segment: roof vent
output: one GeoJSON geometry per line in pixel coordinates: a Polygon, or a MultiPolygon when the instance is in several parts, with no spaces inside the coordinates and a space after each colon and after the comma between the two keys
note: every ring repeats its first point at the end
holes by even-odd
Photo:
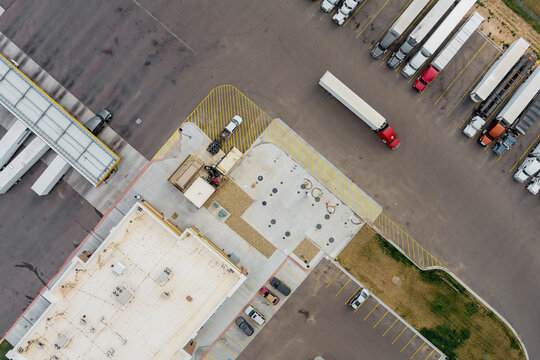
{"type": "Polygon", "coordinates": [[[116,275],[121,275],[123,274],[125,270],[125,266],[122,263],[118,262],[117,263],[113,265],[113,270],[116,275]]]}
{"type": "Polygon", "coordinates": [[[117,286],[113,291],[113,295],[121,304],[126,305],[129,301],[133,295],[129,290],[124,287],[126,286],[117,286]]]}
{"type": "Polygon", "coordinates": [[[114,348],[109,348],[111,349],[108,349],[107,353],[107,357],[111,357],[113,356],[115,352],[114,348]]]}
{"type": "Polygon", "coordinates": [[[162,294],[162,298],[167,299],[165,298],[169,298],[170,294],[169,292],[163,292],[162,294]]]}
{"type": "Polygon", "coordinates": [[[159,274],[156,279],[156,281],[159,285],[163,286],[164,284],[168,282],[172,274],[172,270],[170,268],[166,267],[165,267],[163,271],[159,273],[159,274]]]}
{"type": "Polygon", "coordinates": [[[60,349],[64,347],[69,341],[70,340],[66,335],[62,334],[61,334],[57,340],[54,345],[56,349],[60,349]]]}

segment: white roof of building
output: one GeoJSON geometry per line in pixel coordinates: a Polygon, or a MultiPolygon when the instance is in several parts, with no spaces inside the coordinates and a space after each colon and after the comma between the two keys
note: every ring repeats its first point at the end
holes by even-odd
{"type": "Polygon", "coordinates": [[[49,146],[70,164],[78,172],[95,186],[99,185],[116,165],[120,158],[83,126],[78,122],[50,97],[4,57],[0,55],[0,103],[5,107],[49,146]]]}
{"type": "Polygon", "coordinates": [[[145,203],[137,203],[85,264],[77,257],[52,289],[43,295],[52,303],[42,316],[7,356],[13,359],[71,359],[104,359],[110,357],[116,359],[189,359],[183,348],[196,334],[227,297],[231,295],[245,279],[239,268],[211,243],[191,228],[181,233],[167,222],[162,220],[158,212],[145,203]]]}

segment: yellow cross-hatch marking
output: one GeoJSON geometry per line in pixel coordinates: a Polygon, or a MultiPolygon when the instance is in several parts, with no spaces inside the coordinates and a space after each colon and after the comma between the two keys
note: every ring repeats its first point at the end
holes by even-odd
{"type": "MultiPolygon", "coordinates": [[[[262,141],[272,143],[279,147],[305,169],[349,207],[358,216],[380,231],[382,235],[402,249],[418,266],[423,267],[423,263],[414,261],[418,256],[410,256],[411,250],[415,249],[430,259],[432,265],[443,265],[419,244],[398,225],[381,212],[380,207],[362,194],[357,186],[349,179],[343,176],[308,148],[304,142],[270,117],[234,86],[230,85],[222,85],[213,89],[182,123],[191,122],[198,126],[210,139],[217,139],[221,131],[229,122],[234,115],[242,116],[243,122],[227,141],[223,141],[223,149],[226,153],[234,146],[244,153],[260,136],[262,141]]],[[[176,128],[172,135],[156,154],[153,160],[163,160],[181,140],[183,136],[176,128]]]]}
{"type": "Polygon", "coordinates": [[[398,318],[395,319],[395,320],[389,328],[384,332],[382,336],[384,337],[386,334],[394,325],[398,320],[398,318]]]}
{"type": "Polygon", "coordinates": [[[363,321],[365,321],[371,314],[380,304],[381,303],[377,303],[375,306],[368,314],[364,319],[363,321]]]}

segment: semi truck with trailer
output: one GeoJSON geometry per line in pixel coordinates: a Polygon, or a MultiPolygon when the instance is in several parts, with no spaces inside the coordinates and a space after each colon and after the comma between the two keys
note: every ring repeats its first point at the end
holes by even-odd
{"type": "Polygon", "coordinates": [[[473,101],[478,103],[486,100],[493,91],[506,75],[524,54],[530,45],[525,39],[519,38],[512,43],[482,78],[470,93],[470,96],[473,101]]]}
{"type": "Polygon", "coordinates": [[[371,53],[372,57],[379,60],[386,52],[393,42],[400,37],[419,14],[429,1],[430,0],[413,0],[411,4],[407,7],[399,17],[392,25],[380,42],[379,42],[372,48],[371,53]]]}
{"type": "Polygon", "coordinates": [[[327,71],[319,80],[319,85],[344,105],[372,129],[390,149],[394,150],[399,147],[400,142],[393,130],[386,121],[384,117],[380,114],[331,73],[327,71]]]}
{"type": "Polygon", "coordinates": [[[433,55],[439,48],[465,15],[476,2],[476,0],[461,0],[452,10],[448,15],[432,34],[422,47],[402,69],[401,74],[407,78],[409,78],[420,69],[427,59],[433,55]]]}
{"type": "Polygon", "coordinates": [[[540,117],[540,92],[538,92],[529,105],[521,115],[515,124],[514,129],[523,135],[527,133],[530,128],[540,117]]]}
{"type": "Polygon", "coordinates": [[[397,68],[406,57],[414,48],[417,45],[423,40],[455,2],[455,0],[439,0],[431,9],[410,34],[405,42],[400,47],[397,51],[392,54],[387,63],[389,67],[394,69],[397,68]]]}
{"type": "Polygon", "coordinates": [[[413,88],[419,92],[422,92],[448,64],[453,58],[478,27],[485,19],[478,12],[474,12],[458,31],[439,53],[431,63],[429,67],[420,75],[413,85],[413,88]]]}

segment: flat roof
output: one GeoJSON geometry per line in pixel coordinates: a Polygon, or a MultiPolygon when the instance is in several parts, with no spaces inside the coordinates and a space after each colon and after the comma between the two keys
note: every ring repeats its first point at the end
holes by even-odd
{"type": "Polygon", "coordinates": [[[9,61],[4,57],[0,55],[0,103],[5,107],[77,171],[95,186],[99,185],[119,162],[120,158],[58,104],[9,61]]]}
{"type": "Polygon", "coordinates": [[[211,243],[191,228],[181,233],[161,217],[159,213],[145,203],[137,203],[128,213],[85,264],[80,258],[74,258],[68,269],[49,291],[43,295],[52,303],[49,307],[25,336],[7,356],[12,359],[76,359],[103,359],[109,357],[116,359],[186,359],[191,358],[183,349],[227,297],[231,296],[245,279],[239,268],[235,265],[211,243]]]}

